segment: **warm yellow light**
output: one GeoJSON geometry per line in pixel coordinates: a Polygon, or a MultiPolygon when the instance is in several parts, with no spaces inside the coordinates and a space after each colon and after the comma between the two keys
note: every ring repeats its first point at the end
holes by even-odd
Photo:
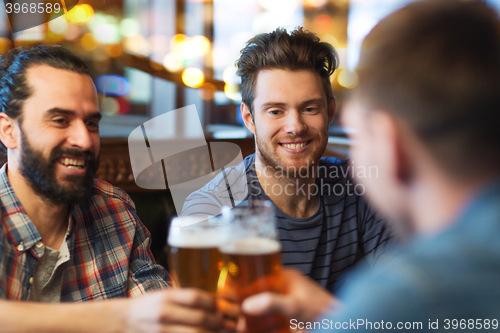
{"type": "Polygon", "coordinates": [[[239,100],[241,96],[239,90],[238,86],[229,84],[226,84],[224,87],[224,91],[226,96],[231,99],[234,100],[239,100]]]}
{"type": "Polygon", "coordinates": [[[109,44],[105,46],[105,50],[110,57],[114,58],[118,57],[123,54],[123,49],[121,45],[122,44],[109,44]]]}
{"type": "Polygon", "coordinates": [[[195,88],[200,87],[204,82],[204,75],[202,71],[200,69],[191,67],[192,68],[187,68],[183,71],[182,76],[182,80],[184,84],[190,87],[195,88]]]}
{"type": "Polygon", "coordinates": [[[83,47],[84,48],[88,51],[92,51],[96,49],[99,44],[94,38],[92,33],[87,33],[81,38],[80,42],[83,47]]]}
{"type": "Polygon", "coordinates": [[[192,43],[195,54],[201,56],[207,54],[210,50],[210,46],[211,44],[207,37],[203,36],[196,36],[191,39],[190,43],[192,43]]]}
{"type": "Polygon", "coordinates": [[[339,73],[337,78],[338,82],[341,86],[349,89],[353,88],[357,85],[358,81],[358,76],[356,72],[354,71],[352,72],[347,69],[342,69],[339,73]]]}
{"type": "Polygon", "coordinates": [[[323,7],[329,1],[325,0],[305,0],[305,1],[304,5],[307,7],[311,7],[318,8],[323,7]]]}
{"type": "Polygon", "coordinates": [[[170,42],[170,49],[171,51],[176,53],[180,53],[182,50],[183,43],[187,41],[188,39],[188,37],[186,35],[182,34],[177,34],[173,36],[170,42]]]}
{"type": "Polygon", "coordinates": [[[138,34],[134,34],[126,38],[125,41],[124,46],[126,50],[135,53],[143,54],[143,53],[147,52],[147,41],[142,35],[138,34]]]}
{"type": "Polygon", "coordinates": [[[94,10],[91,6],[87,4],[82,4],[84,5],[77,5],[67,14],[68,18],[68,21],[73,22],[71,23],[81,24],[89,22],[92,18],[94,14],[94,10]]]}

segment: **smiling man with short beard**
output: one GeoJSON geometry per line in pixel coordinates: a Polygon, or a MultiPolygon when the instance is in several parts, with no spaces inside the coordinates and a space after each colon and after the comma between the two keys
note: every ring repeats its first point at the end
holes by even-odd
{"type": "Polygon", "coordinates": [[[258,35],[248,41],[237,62],[238,72],[242,79],[242,95],[241,114],[246,126],[255,136],[256,153],[249,156],[240,165],[230,168],[187,198],[181,215],[207,216],[220,214],[227,195],[225,178],[233,190],[238,178],[245,177],[248,185],[248,194],[242,202],[258,199],[272,201],[277,218],[277,225],[282,248],[282,259],[285,266],[298,268],[301,272],[313,278],[332,293],[339,287],[339,278],[362,257],[373,263],[392,243],[392,234],[386,225],[364,201],[361,190],[357,192],[352,180],[347,176],[353,169],[346,161],[334,158],[321,158],[328,141],[328,127],[333,119],[336,109],[330,78],[338,64],[337,54],[330,44],[321,42],[315,35],[300,28],[290,32],[283,29],[258,35]]]}
{"type": "Polygon", "coordinates": [[[137,216],[134,204],[126,193],[106,182],[93,178],[99,166],[99,122],[101,118],[96,90],[85,63],[62,47],[38,46],[28,50],[14,49],[0,57],[0,139],[8,160],[0,169],[0,320],[2,332],[176,332],[193,330],[218,333],[222,328],[222,321],[215,311],[214,296],[200,290],[174,290],[168,287],[168,274],[162,266],[156,264],[150,250],[150,234],[137,216]],[[82,301],[106,300],[99,302],[82,301]]]}

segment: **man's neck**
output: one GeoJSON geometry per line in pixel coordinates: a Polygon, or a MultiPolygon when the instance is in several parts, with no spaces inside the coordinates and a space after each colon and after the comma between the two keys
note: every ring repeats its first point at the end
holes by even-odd
{"type": "Polygon", "coordinates": [[[35,193],[25,178],[16,170],[8,170],[7,175],[10,183],[25,212],[34,224],[42,237],[42,241],[45,245],[55,249],[59,249],[67,230],[69,209],[69,205],[55,205],[48,200],[35,193]]]}
{"type": "Polygon", "coordinates": [[[437,175],[434,179],[430,178],[418,185],[413,187],[412,192],[412,201],[411,218],[415,223],[415,230],[421,234],[436,234],[450,227],[459,217],[463,212],[467,205],[481,189],[488,184],[488,178],[481,178],[469,180],[454,181],[444,175],[437,175]]]}
{"type": "Polygon", "coordinates": [[[305,177],[288,177],[285,172],[269,166],[265,163],[257,151],[255,159],[255,166],[258,179],[265,193],[281,211],[290,216],[296,218],[307,218],[315,214],[318,208],[319,202],[318,189],[314,188],[316,184],[315,172],[311,172],[305,177]]]}

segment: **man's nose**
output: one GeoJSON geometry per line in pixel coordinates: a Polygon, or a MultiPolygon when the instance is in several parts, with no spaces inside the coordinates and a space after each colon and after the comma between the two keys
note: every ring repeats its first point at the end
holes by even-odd
{"type": "Polygon", "coordinates": [[[69,132],[68,142],[72,147],[79,148],[84,151],[90,150],[93,146],[93,139],[91,134],[84,121],[78,121],[73,124],[69,129],[70,133],[69,132]]]}
{"type": "Polygon", "coordinates": [[[288,114],[286,118],[286,123],[284,129],[287,133],[299,136],[307,130],[307,125],[305,122],[303,117],[300,112],[294,111],[288,114]]]}

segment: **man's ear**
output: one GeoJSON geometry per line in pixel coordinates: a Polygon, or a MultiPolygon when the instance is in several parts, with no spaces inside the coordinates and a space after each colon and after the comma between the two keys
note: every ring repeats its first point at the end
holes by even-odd
{"type": "Polygon", "coordinates": [[[332,122],[337,110],[336,105],[336,101],[334,97],[332,97],[329,104],[328,113],[328,125],[332,124],[330,123],[332,122]]]}
{"type": "Polygon", "coordinates": [[[17,137],[16,124],[17,120],[13,119],[3,112],[0,112],[0,139],[5,146],[9,149],[17,149],[17,137]]]}
{"type": "Polygon", "coordinates": [[[249,107],[244,103],[242,103],[241,106],[241,112],[242,118],[244,122],[246,127],[248,128],[251,133],[255,135],[255,127],[253,118],[249,107]]]}
{"type": "Polygon", "coordinates": [[[377,149],[377,154],[381,155],[382,164],[386,167],[394,180],[402,184],[410,183],[413,176],[410,159],[410,152],[404,132],[406,129],[404,125],[387,112],[378,110],[368,115],[371,119],[371,130],[375,136],[375,140],[379,143],[377,149]]]}

